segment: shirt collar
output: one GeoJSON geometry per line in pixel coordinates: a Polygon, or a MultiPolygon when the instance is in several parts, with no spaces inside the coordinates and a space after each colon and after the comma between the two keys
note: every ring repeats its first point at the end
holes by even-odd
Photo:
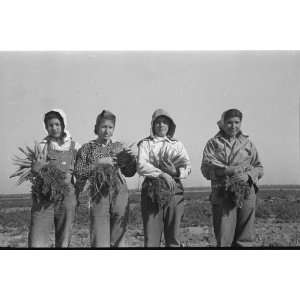
{"type": "Polygon", "coordinates": [[[98,143],[96,139],[94,140],[91,141],[91,142],[101,146],[104,147],[110,146],[112,144],[112,140],[111,140],[105,145],[106,144],[102,144],[98,143]]]}
{"type": "MultiPolygon", "coordinates": [[[[215,136],[215,138],[222,138],[226,139],[226,138],[223,131],[221,129],[215,136]]],[[[236,138],[247,138],[250,136],[246,134],[241,131],[237,134],[236,138]]]]}
{"type": "Polygon", "coordinates": [[[153,142],[157,143],[167,141],[165,142],[172,143],[175,141],[172,141],[169,137],[165,136],[167,137],[163,137],[153,136],[152,138],[153,142]]]}
{"type": "MultiPolygon", "coordinates": [[[[63,139],[63,144],[67,143],[68,142],[72,140],[70,139],[72,139],[70,134],[66,129],[65,132],[66,136],[63,139]]],[[[45,137],[42,141],[42,143],[46,143],[50,142],[53,143],[57,143],[54,139],[50,138],[52,137],[48,135],[48,136],[45,137]]]]}

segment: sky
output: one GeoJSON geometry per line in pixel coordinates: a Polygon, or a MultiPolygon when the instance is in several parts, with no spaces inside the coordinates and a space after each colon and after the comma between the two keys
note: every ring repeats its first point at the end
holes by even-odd
{"type": "MultiPolygon", "coordinates": [[[[256,146],[265,169],[265,174],[260,184],[300,184],[299,145],[300,52],[252,51],[195,51],[193,52],[0,52],[0,137],[2,142],[0,161],[0,193],[22,193],[31,191],[29,184],[16,185],[16,180],[7,178],[16,170],[11,161],[12,156],[19,153],[17,146],[31,145],[45,137],[43,114],[53,108],[61,108],[66,112],[68,119],[68,128],[75,140],[82,144],[95,138],[93,130],[97,115],[104,109],[110,109],[117,117],[114,139],[130,144],[149,135],[151,116],[155,109],[162,108],[168,111],[177,124],[175,137],[183,142],[190,156],[192,165],[192,173],[184,182],[184,186],[209,186],[209,182],[201,175],[200,168],[203,150],[208,139],[218,133],[216,124],[224,110],[231,108],[239,108],[244,114],[242,125],[243,131],[248,134],[256,146]]],[[[142,180],[137,176],[128,179],[129,188],[138,188],[142,180]]]]}

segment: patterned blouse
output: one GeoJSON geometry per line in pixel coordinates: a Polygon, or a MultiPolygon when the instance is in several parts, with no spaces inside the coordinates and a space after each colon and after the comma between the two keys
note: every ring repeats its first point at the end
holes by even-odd
{"type": "MultiPolygon", "coordinates": [[[[119,142],[111,142],[106,145],[99,144],[96,140],[92,140],[82,146],[79,150],[77,154],[76,161],[74,169],[74,173],[76,178],[76,191],[81,192],[84,188],[86,182],[89,178],[94,165],[98,159],[105,157],[111,157],[115,154],[123,150],[124,146],[119,142]]],[[[133,156],[130,163],[124,167],[120,169],[123,174],[127,177],[132,177],[136,172],[136,158],[133,156]]]]}

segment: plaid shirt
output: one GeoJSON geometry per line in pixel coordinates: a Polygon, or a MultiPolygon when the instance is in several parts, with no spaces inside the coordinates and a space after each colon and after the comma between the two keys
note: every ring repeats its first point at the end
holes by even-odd
{"type": "MultiPolygon", "coordinates": [[[[76,188],[77,192],[81,192],[83,190],[87,180],[89,179],[93,166],[97,161],[99,159],[105,157],[112,157],[114,153],[118,152],[124,149],[124,146],[119,142],[114,142],[116,143],[109,142],[108,145],[102,145],[96,142],[96,140],[92,140],[82,146],[79,150],[77,154],[76,161],[74,169],[74,173],[76,178],[76,188]]],[[[136,171],[136,160],[133,156],[132,162],[127,166],[121,169],[122,172],[125,176],[130,177],[134,175],[136,171]]]]}

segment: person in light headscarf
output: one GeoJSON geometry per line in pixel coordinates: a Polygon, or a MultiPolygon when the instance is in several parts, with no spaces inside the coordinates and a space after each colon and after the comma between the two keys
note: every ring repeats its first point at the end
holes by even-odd
{"type": "Polygon", "coordinates": [[[145,177],[142,187],[141,196],[141,201],[142,215],[144,227],[144,243],[145,247],[160,247],[162,234],[164,231],[165,247],[180,247],[180,224],[184,211],[184,204],[182,179],[184,179],[191,173],[191,166],[189,157],[183,144],[174,138],[176,126],[174,121],[168,113],[162,109],[158,109],[153,113],[151,124],[150,136],[140,141],[138,145],[138,161],[137,168],[139,175],[145,177]]]}
{"type": "Polygon", "coordinates": [[[254,225],[256,198],[256,194],[258,191],[258,181],[263,175],[263,166],[261,162],[255,146],[248,136],[241,131],[241,124],[243,117],[242,112],[237,109],[231,109],[224,112],[218,124],[219,132],[207,142],[203,154],[201,169],[203,176],[211,182],[212,191],[211,196],[213,216],[213,225],[218,247],[247,247],[252,246],[254,239],[254,225]]]}
{"type": "Polygon", "coordinates": [[[49,247],[50,234],[54,222],[55,232],[55,248],[70,247],[72,232],[72,228],[74,221],[77,202],[75,194],[74,183],[72,174],[76,156],[76,151],[79,149],[80,145],[72,139],[71,134],[66,130],[67,124],[66,114],[61,109],[52,109],[43,116],[43,125],[48,135],[38,144],[40,155],[38,160],[32,165],[32,171],[35,175],[37,179],[32,188],[32,198],[31,220],[29,232],[28,245],[30,248],[35,247],[49,247]],[[47,190],[46,186],[50,181],[51,190],[47,190]],[[54,188],[54,181],[57,183],[54,188]]]}

